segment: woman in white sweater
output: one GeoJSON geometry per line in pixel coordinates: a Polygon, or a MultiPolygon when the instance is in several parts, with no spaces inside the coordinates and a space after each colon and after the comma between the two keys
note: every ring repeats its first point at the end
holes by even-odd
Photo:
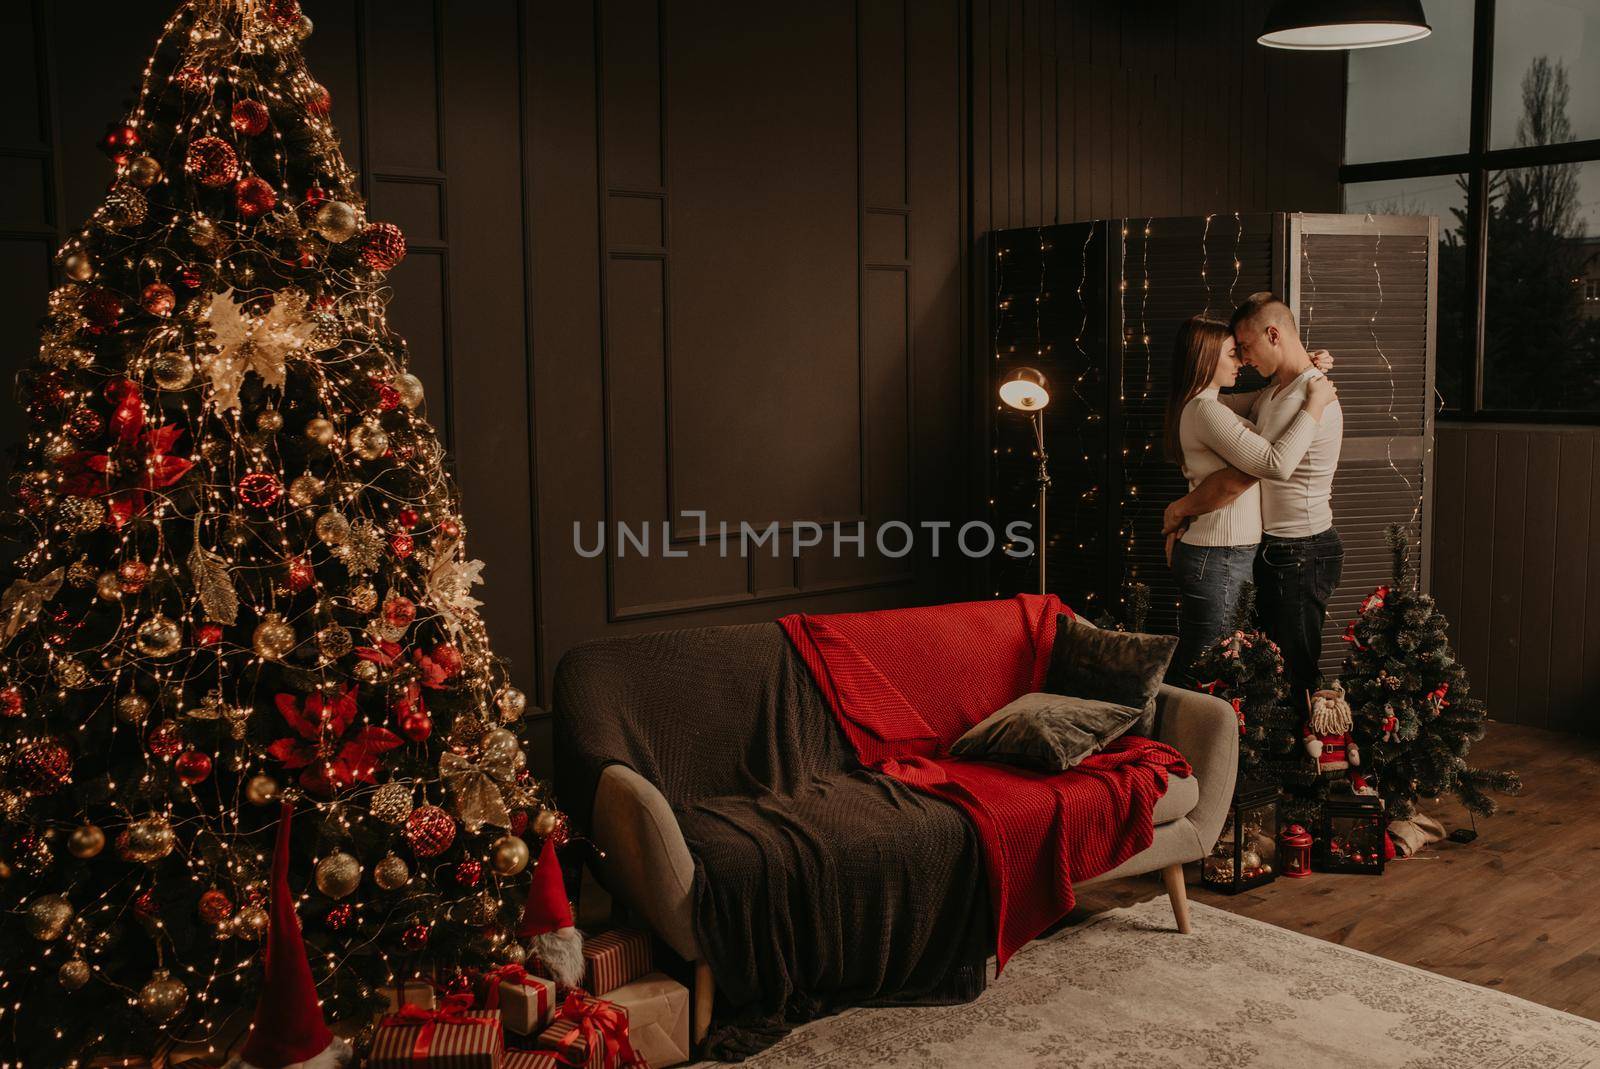
{"type": "MultiPolygon", "coordinates": [[[[1309,383],[1304,407],[1274,442],[1257,434],[1253,425],[1218,398],[1220,389],[1235,385],[1241,365],[1235,354],[1235,342],[1227,324],[1197,315],[1181,326],[1175,342],[1172,367],[1173,393],[1168,401],[1165,430],[1168,457],[1180,465],[1191,490],[1213,471],[1229,466],[1261,479],[1286,479],[1301,461],[1324,410],[1336,398],[1336,389],[1320,374],[1309,383]]],[[[1173,548],[1170,561],[1180,590],[1179,643],[1168,674],[1173,681],[1193,685],[1190,669],[1199,656],[1231,628],[1242,587],[1252,579],[1252,564],[1262,535],[1260,488],[1254,484],[1228,505],[1194,519],[1173,548]]]]}

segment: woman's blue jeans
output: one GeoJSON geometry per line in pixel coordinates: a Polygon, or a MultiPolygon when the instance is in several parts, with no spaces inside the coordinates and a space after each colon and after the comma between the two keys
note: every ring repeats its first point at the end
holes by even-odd
{"type": "Polygon", "coordinates": [[[1167,680],[1175,685],[1192,687],[1201,681],[1192,678],[1191,668],[1205,651],[1233,629],[1238,602],[1244,585],[1251,582],[1257,546],[1202,546],[1180,542],[1175,545],[1172,565],[1180,593],[1179,642],[1167,674],[1167,680]]]}

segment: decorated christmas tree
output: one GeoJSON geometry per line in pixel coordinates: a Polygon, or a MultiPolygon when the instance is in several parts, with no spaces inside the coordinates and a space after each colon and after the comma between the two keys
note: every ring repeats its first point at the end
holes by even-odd
{"type": "Polygon", "coordinates": [[[370,1020],[376,986],[424,970],[447,984],[465,968],[524,957],[513,930],[541,840],[564,841],[566,822],[528,772],[518,732],[526,701],[494,657],[472,593],[482,566],[464,551],[465,524],[402,339],[387,326],[385,276],[407,253],[399,228],[369,218],[329,122],[329,93],[308,74],[298,43],[312,28],[294,0],[188,0],[164,27],[131,110],[103,139],[115,173],[103,205],[58,254],[65,281],[51,294],[39,357],[19,383],[29,419],[11,484],[13,561],[0,579],[0,917],[1,1063],[34,1066],[74,1065],[95,1050],[149,1052],[166,1038],[207,1040],[254,1001],[280,798],[296,800],[289,874],[319,996],[330,1019],[370,1020]]]}
{"type": "Polygon", "coordinates": [[[1345,633],[1349,647],[1341,678],[1355,718],[1354,735],[1362,749],[1368,770],[1375,774],[1391,820],[1409,819],[1422,800],[1453,792],[1471,812],[1487,816],[1496,810],[1489,792],[1516,794],[1521,787],[1516,773],[1475,769],[1465,761],[1472,744],[1483,736],[1486,717],[1483,705],[1471,697],[1466,673],[1454,656],[1447,637],[1447,621],[1430,596],[1420,591],[1409,557],[1409,542],[1402,527],[1390,527],[1387,538],[1393,555],[1393,582],[1372,592],[1345,633]]]}
{"type": "Polygon", "coordinates": [[[1278,646],[1262,632],[1256,619],[1253,587],[1247,584],[1241,594],[1232,631],[1203,653],[1191,670],[1202,689],[1231,703],[1240,722],[1240,782],[1274,783],[1284,788],[1289,800],[1314,792],[1317,771],[1298,743],[1303,713],[1288,706],[1283,656],[1278,646]]]}

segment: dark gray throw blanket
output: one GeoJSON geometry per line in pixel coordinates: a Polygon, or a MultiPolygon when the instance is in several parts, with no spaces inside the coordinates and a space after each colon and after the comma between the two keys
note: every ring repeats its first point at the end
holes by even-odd
{"type": "Polygon", "coordinates": [[[695,862],[694,929],[719,989],[707,1056],[736,1061],[773,1043],[796,1024],[850,1005],[966,1002],[981,993],[993,937],[982,853],[975,832],[956,807],[860,767],[808,669],[776,623],[672,631],[595,641],[570,650],[557,669],[554,698],[556,785],[562,807],[581,823],[591,812],[600,774],[609,763],[624,763],[655,785],[672,805],[695,862]]]}

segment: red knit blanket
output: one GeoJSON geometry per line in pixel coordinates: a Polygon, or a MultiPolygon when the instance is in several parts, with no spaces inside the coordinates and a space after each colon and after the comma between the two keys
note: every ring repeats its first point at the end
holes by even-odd
{"type": "Polygon", "coordinates": [[[1153,837],[1152,809],[1166,789],[1168,774],[1190,775],[1188,763],[1172,747],[1138,736],[1126,736],[1066,773],[1046,774],[1006,765],[950,758],[949,746],[969,728],[1020,695],[1042,689],[1055,637],[1057,612],[1070,613],[1055,596],[1020,595],[1014,599],[848,614],[787,616],[779,620],[816,679],[863,764],[956,805],[971,819],[985,850],[1001,969],[1011,954],[1068,913],[1074,904],[1073,881],[1105,873],[1150,845],[1153,837]]]}

